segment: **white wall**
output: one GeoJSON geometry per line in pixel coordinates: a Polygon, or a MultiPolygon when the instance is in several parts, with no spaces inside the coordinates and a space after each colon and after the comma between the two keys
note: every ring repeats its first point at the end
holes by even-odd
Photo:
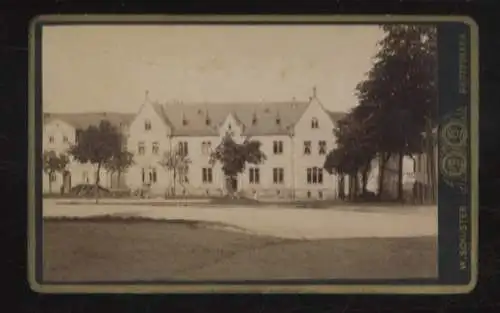
{"type": "Polygon", "coordinates": [[[294,184],[297,198],[307,198],[307,193],[311,191],[311,198],[319,197],[319,192],[322,192],[324,198],[331,198],[335,196],[337,192],[338,186],[336,175],[330,175],[323,169],[323,184],[307,184],[307,168],[317,167],[322,169],[326,156],[330,150],[334,148],[335,143],[333,133],[334,123],[317,100],[313,99],[294,129],[294,148],[293,159],[295,171],[294,184]],[[311,141],[311,155],[304,155],[304,141],[311,141]],[[319,141],[326,141],[326,154],[319,154],[319,141]],[[311,122],[315,117],[318,122],[318,128],[312,128],[311,122]]]}

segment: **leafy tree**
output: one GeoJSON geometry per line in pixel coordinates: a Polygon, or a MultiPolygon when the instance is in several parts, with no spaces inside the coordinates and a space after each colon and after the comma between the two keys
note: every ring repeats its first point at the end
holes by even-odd
{"type": "Polygon", "coordinates": [[[163,155],[162,160],[158,163],[165,169],[173,174],[173,185],[172,189],[174,196],[176,193],[176,184],[178,181],[181,185],[185,182],[185,177],[189,169],[189,165],[191,164],[191,160],[183,153],[178,149],[174,149],[176,150],[166,151],[163,155]]]}
{"type": "Polygon", "coordinates": [[[357,86],[357,94],[360,101],[360,106],[373,113],[373,117],[376,122],[375,134],[373,144],[379,152],[380,164],[379,186],[382,187],[385,166],[390,157],[395,155],[399,156],[399,180],[398,197],[402,200],[402,160],[404,156],[423,152],[421,134],[426,131],[428,120],[435,126],[436,120],[437,98],[437,74],[436,31],[435,27],[424,25],[386,25],[381,26],[387,35],[379,42],[380,50],[375,57],[374,65],[368,74],[368,78],[357,86]]]}
{"type": "Polygon", "coordinates": [[[230,135],[226,135],[221,142],[210,156],[210,162],[213,166],[218,161],[222,166],[222,170],[225,177],[226,188],[229,194],[233,196],[235,191],[233,187],[233,182],[236,181],[238,174],[243,172],[247,163],[252,164],[262,164],[266,159],[266,155],[260,150],[261,144],[259,141],[249,140],[245,140],[241,145],[235,142],[230,135]]]}
{"type": "Polygon", "coordinates": [[[97,126],[90,126],[85,130],[81,131],[78,137],[77,144],[70,147],[69,152],[79,163],[91,163],[96,167],[95,178],[95,191],[96,203],[98,202],[99,194],[100,173],[102,168],[108,166],[114,162],[113,159],[123,159],[122,155],[124,154],[122,147],[123,139],[122,135],[117,128],[112,125],[109,121],[104,120],[97,126]]]}
{"type": "Polygon", "coordinates": [[[371,169],[371,163],[377,153],[372,143],[374,133],[370,131],[372,127],[372,115],[366,115],[360,114],[357,108],[345,117],[339,121],[334,129],[337,147],[328,154],[325,160],[323,167],[331,174],[335,173],[339,175],[342,182],[345,175],[350,176],[352,184],[349,194],[352,196],[359,194],[359,177],[361,173],[362,189],[363,193],[366,193],[368,174],[371,169]]]}
{"type": "Polygon", "coordinates": [[[109,160],[104,163],[103,166],[108,172],[113,173],[111,174],[117,173],[117,177],[119,183],[121,176],[121,175],[125,170],[134,164],[133,155],[133,154],[127,151],[121,151],[121,152],[117,154],[112,156],[109,160]]]}
{"type": "Polygon", "coordinates": [[[52,176],[56,173],[62,173],[66,168],[69,162],[69,157],[64,154],[58,154],[53,151],[44,151],[43,156],[43,169],[45,173],[49,176],[49,192],[52,193],[52,176]]]}

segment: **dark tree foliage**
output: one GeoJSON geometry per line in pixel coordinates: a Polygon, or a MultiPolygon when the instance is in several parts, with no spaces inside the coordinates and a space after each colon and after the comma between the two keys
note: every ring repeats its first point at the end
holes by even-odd
{"type": "Polygon", "coordinates": [[[123,139],[122,135],[117,128],[113,126],[110,122],[104,120],[97,126],[91,126],[80,133],[76,144],[69,148],[69,152],[79,163],[90,163],[96,166],[95,192],[96,202],[98,202],[99,194],[100,173],[102,168],[116,165],[117,161],[122,162],[127,162],[131,161],[130,155],[122,149],[123,139]]]}
{"type": "Polygon", "coordinates": [[[383,25],[386,35],[379,43],[380,49],[374,58],[374,63],[365,80],[359,83],[356,89],[359,103],[337,126],[334,132],[337,137],[337,148],[328,155],[324,167],[330,172],[353,175],[365,170],[376,156],[380,162],[379,179],[379,196],[383,193],[383,177],[387,161],[393,156],[399,156],[399,197],[402,198],[402,157],[427,152],[421,137],[436,125],[437,101],[437,60],[436,45],[437,33],[435,27],[426,25],[383,25]]]}
{"type": "Polygon", "coordinates": [[[266,160],[265,154],[260,150],[261,144],[259,141],[250,140],[246,140],[241,144],[236,143],[230,135],[226,135],[221,142],[210,156],[210,162],[212,165],[218,162],[222,165],[222,170],[226,179],[226,187],[231,196],[234,192],[232,182],[237,179],[238,174],[243,172],[247,163],[252,164],[260,164],[266,160]]]}

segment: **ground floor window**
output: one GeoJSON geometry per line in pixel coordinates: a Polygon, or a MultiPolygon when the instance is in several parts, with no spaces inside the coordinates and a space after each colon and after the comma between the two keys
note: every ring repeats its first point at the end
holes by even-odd
{"type": "Polygon", "coordinates": [[[314,167],[312,168],[307,168],[306,172],[307,178],[307,183],[310,184],[322,184],[323,182],[323,170],[322,168],[314,167]]]}
{"type": "Polygon", "coordinates": [[[249,171],[249,183],[254,184],[259,184],[260,182],[260,169],[258,168],[250,168],[249,171]]]}
{"type": "Polygon", "coordinates": [[[56,174],[57,173],[53,172],[49,174],[49,178],[50,182],[55,182],[57,179],[56,174]]]}
{"type": "Polygon", "coordinates": [[[202,182],[205,183],[212,183],[213,181],[213,177],[212,168],[202,168],[202,182]]]}
{"type": "Polygon", "coordinates": [[[145,183],[156,183],[158,178],[158,176],[156,168],[142,168],[141,172],[142,182],[145,183]]]}
{"type": "Polygon", "coordinates": [[[278,184],[282,184],[284,181],[284,169],[282,168],[273,168],[273,183],[278,184]]]}

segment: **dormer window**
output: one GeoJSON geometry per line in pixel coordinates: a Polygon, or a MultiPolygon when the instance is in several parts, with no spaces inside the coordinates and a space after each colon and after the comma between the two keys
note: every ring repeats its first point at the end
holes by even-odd
{"type": "Polygon", "coordinates": [[[146,131],[150,131],[152,127],[151,122],[150,120],[145,120],[144,124],[144,128],[146,131]]]}
{"type": "Polygon", "coordinates": [[[317,118],[312,118],[311,123],[311,128],[315,129],[319,128],[319,122],[317,118]]]}
{"type": "Polygon", "coordinates": [[[228,124],[228,130],[231,130],[232,129],[232,125],[230,124],[228,124]]]}

